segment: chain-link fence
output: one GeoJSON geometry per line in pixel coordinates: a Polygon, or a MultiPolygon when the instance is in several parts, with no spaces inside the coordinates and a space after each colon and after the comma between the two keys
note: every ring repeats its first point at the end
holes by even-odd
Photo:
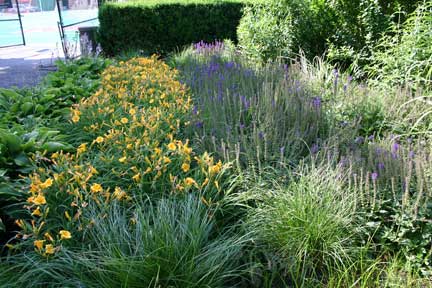
{"type": "Polygon", "coordinates": [[[0,47],[8,47],[21,45],[25,45],[25,39],[24,35],[21,14],[19,10],[23,8],[21,3],[16,0],[0,0],[0,47]]]}
{"type": "Polygon", "coordinates": [[[59,20],[59,26],[63,47],[66,57],[73,57],[77,55],[91,53],[96,53],[97,47],[94,46],[95,28],[99,25],[98,18],[98,10],[99,4],[98,0],[56,0],[58,5],[60,22],[59,20]]]}
{"type": "Polygon", "coordinates": [[[95,29],[90,27],[96,27],[99,25],[98,20],[98,9],[99,5],[98,0],[0,0],[0,47],[5,47],[17,45],[33,45],[63,48],[65,57],[70,58],[77,56],[83,51],[95,52],[96,48],[92,43],[95,29]]]}

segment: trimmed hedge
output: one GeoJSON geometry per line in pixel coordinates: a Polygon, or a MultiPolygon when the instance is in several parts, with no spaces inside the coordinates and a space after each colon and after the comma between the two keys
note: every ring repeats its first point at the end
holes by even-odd
{"type": "Polygon", "coordinates": [[[99,38],[103,51],[110,56],[117,55],[122,52],[139,51],[150,54],[156,53],[164,55],[182,48],[186,45],[203,40],[210,43],[215,40],[230,39],[236,42],[236,30],[242,15],[242,9],[247,1],[204,1],[176,3],[165,2],[165,3],[150,5],[146,3],[135,2],[123,4],[109,3],[103,5],[99,12],[100,30],[99,38]]]}

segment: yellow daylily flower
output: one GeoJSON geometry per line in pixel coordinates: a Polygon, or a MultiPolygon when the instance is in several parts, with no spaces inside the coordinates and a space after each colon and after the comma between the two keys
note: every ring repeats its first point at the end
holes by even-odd
{"type": "Polygon", "coordinates": [[[48,178],[46,181],[40,184],[40,187],[43,189],[50,188],[48,187],[52,186],[53,182],[51,178],[48,178]]]}
{"type": "Polygon", "coordinates": [[[169,150],[174,151],[176,150],[176,144],[173,142],[172,142],[167,145],[167,146],[169,150]]]}
{"type": "Polygon", "coordinates": [[[185,182],[186,186],[197,185],[196,181],[192,178],[191,177],[187,177],[185,180],[185,182]]]}
{"type": "Polygon", "coordinates": [[[41,216],[42,214],[40,210],[40,207],[36,207],[38,208],[32,212],[31,215],[36,216],[41,216]]]}
{"type": "Polygon", "coordinates": [[[141,177],[140,173],[136,173],[138,174],[135,174],[132,178],[134,181],[139,182],[140,181],[140,177],[141,177]]]}
{"type": "Polygon", "coordinates": [[[45,253],[48,254],[54,254],[55,252],[55,250],[52,244],[49,244],[45,245],[45,253]]]}
{"type": "Polygon", "coordinates": [[[77,115],[74,115],[72,118],[72,122],[77,123],[80,119],[81,118],[77,115]]]}
{"type": "Polygon", "coordinates": [[[32,203],[36,205],[42,205],[46,204],[46,200],[44,196],[43,195],[39,193],[38,196],[34,197],[30,197],[26,200],[30,203],[32,203]]]}
{"type": "Polygon", "coordinates": [[[35,240],[34,243],[34,245],[39,251],[42,250],[44,242],[46,241],[44,240],[35,240]]]}
{"type": "Polygon", "coordinates": [[[181,167],[181,168],[184,172],[188,172],[190,169],[190,165],[187,163],[183,163],[181,167]]]}
{"type": "Polygon", "coordinates": [[[87,149],[87,143],[82,143],[82,145],[81,143],[77,149],[77,153],[80,154],[84,153],[87,149]]]}
{"type": "Polygon", "coordinates": [[[100,184],[96,183],[92,184],[90,188],[91,192],[95,193],[102,192],[103,190],[102,186],[100,184]]]}
{"type": "Polygon", "coordinates": [[[59,233],[60,237],[61,235],[61,240],[71,239],[72,237],[71,233],[69,231],[65,230],[60,230],[59,233]]]}
{"type": "Polygon", "coordinates": [[[48,232],[47,231],[44,235],[45,238],[52,242],[53,240],[54,242],[54,240],[50,233],[48,232]]]}

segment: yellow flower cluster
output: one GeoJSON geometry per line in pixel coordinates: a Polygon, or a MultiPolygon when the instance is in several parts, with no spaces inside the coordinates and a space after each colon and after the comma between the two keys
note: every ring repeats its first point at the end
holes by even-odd
{"type": "MultiPolygon", "coordinates": [[[[189,145],[189,141],[175,138],[180,129],[187,124],[187,118],[191,111],[192,101],[185,86],[176,80],[178,71],[171,69],[164,63],[153,58],[135,58],[106,69],[102,76],[101,87],[95,94],[73,107],[71,114],[71,125],[81,128],[84,134],[91,137],[93,141],[82,143],[78,146],[76,153],[58,153],[51,157],[56,169],[40,169],[30,177],[31,182],[27,208],[34,219],[31,225],[22,222],[23,234],[33,235],[35,250],[47,256],[61,249],[61,243],[91,226],[94,219],[84,219],[83,213],[90,203],[97,205],[108,205],[113,201],[128,201],[138,193],[176,193],[184,191],[220,191],[218,180],[224,168],[223,162],[216,162],[209,154],[196,155],[189,145]],[[59,227],[68,228],[55,231],[44,223],[59,227]],[[56,239],[50,235],[59,235],[56,239]]],[[[203,203],[209,204],[212,199],[205,199],[203,194],[203,203]]]]}

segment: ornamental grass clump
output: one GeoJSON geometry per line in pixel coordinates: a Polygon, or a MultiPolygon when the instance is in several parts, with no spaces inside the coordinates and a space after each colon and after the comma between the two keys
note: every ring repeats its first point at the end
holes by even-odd
{"type": "Polygon", "coordinates": [[[139,287],[223,287],[243,270],[240,263],[241,250],[245,242],[244,237],[235,233],[233,228],[219,233],[215,218],[208,212],[208,208],[197,195],[190,194],[182,198],[171,197],[155,201],[150,199],[136,200],[131,207],[119,202],[112,203],[109,210],[90,201],[88,208],[83,211],[83,217],[93,219],[92,228],[87,230],[85,244],[72,247],[62,247],[48,260],[35,253],[27,252],[8,257],[6,262],[0,262],[0,277],[3,281],[0,287],[139,287]]]}
{"type": "Polygon", "coordinates": [[[193,105],[186,87],[176,80],[177,72],[155,58],[135,58],[106,69],[102,76],[102,86],[95,94],[71,108],[70,123],[65,126],[73,137],[77,149],[75,153],[54,153],[46,161],[47,167],[42,166],[28,178],[29,194],[25,208],[29,212],[26,218],[17,220],[17,225],[23,230],[15,237],[26,240],[10,246],[16,248],[30,243],[39,254],[49,257],[59,251],[63,245],[71,245],[83,239],[85,231],[92,227],[94,220],[83,216],[84,211],[92,203],[109,209],[111,203],[119,201],[131,206],[134,199],[149,195],[156,199],[169,194],[180,195],[193,192],[198,193],[206,204],[210,205],[222,195],[222,184],[218,184],[227,167],[207,153],[195,154],[188,141],[178,137],[187,124],[186,120],[193,105]]]}
{"type": "Polygon", "coordinates": [[[250,208],[247,223],[247,227],[256,238],[258,245],[263,246],[263,250],[275,255],[283,265],[279,273],[286,276],[286,282],[297,287],[325,284],[325,277],[330,273],[346,269],[355,262],[359,247],[356,243],[360,229],[355,219],[356,205],[356,195],[349,190],[344,188],[345,173],[326,164],[315,166],[300,166],[295,173],[299,176],[294,176],[288,184],[281,184],[273,180],[273,187],[259,185],[252,187],[248,197],[249,201],[255,199],[256,204],[250,208]]]}

